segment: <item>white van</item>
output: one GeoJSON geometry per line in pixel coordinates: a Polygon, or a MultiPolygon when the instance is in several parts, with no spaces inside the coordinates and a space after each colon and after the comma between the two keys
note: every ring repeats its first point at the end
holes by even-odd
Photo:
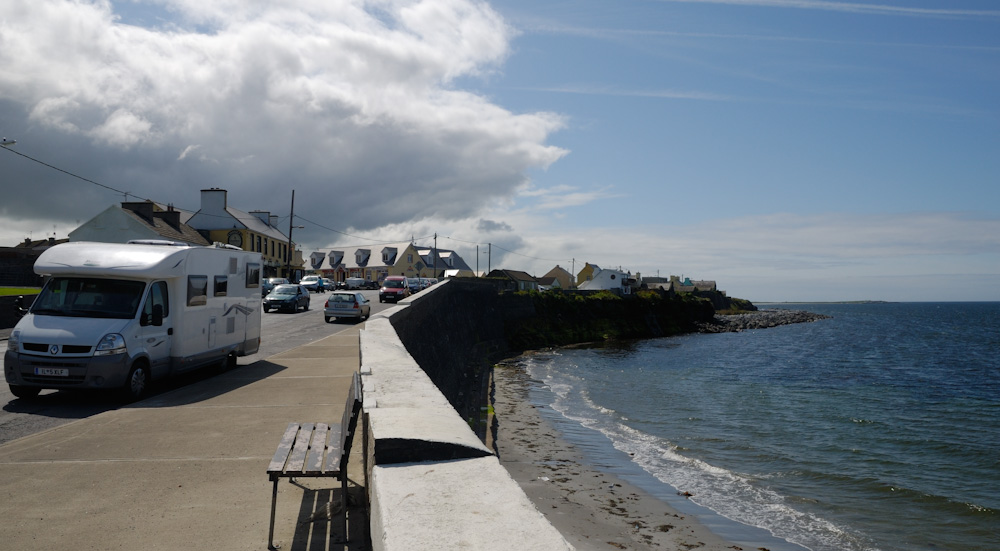
{"type": "Polygon", "coordinates": [[[207,365],[234,366],[236,357],[256,353],[260,343],[261,301],[261,255],[218,243],[205,247],[162,241],[139,241],[126,244],[71,242],[50,247],[40,255],[34,266],[35,273],[49,277],[30,309],[11,332],[4,360],[5,377],[14,396],[31,399],[43,389],[120,389],[129,399],[140,399],[153,381],[207,365]]]}

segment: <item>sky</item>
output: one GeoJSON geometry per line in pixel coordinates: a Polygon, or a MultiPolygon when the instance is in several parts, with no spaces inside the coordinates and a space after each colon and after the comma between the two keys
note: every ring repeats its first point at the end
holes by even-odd
{"type": "Polygon", "coordinates": [[[61,238],[114,203],[148,199],[195,212],[203,188],[224,188],[232,208],[271,211],[287,233],[294,190],[294,239],[302,250],[408,241],[455,250],[474,268],[509,268],[541,276],[557,265],[577,273],[587,263],[652,276],[715,280],[728,294],[757,302],[862,300],[921,301],[1000,300],[1000,5],[993,0],[298,0],[292,3],[257,0],[5,0],[0,16],[0,136],[17,142],[0,150],[0,244],[11,246],[26,239],[61,238]]]}

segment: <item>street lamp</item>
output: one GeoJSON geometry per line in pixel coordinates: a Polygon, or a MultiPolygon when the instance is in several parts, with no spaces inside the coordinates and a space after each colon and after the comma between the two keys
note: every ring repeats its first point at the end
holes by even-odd
{"type": "Polygon", "coordinates": [[[292,247],[293,243],[292,238],[292,233],[294,228],[304,228],[304,226],[293,226],[294,216],[294,210],[295,190],[292,190],[290,215],[289,220],[289,225],[288,240],[286,256],[286,274],[290,282],[293,278],[291,269],[292,253],[292,247]]]}
{"type": "Polygon", "coordinates": [[[13,145],[17,143],[16,140],[8,140],[5,136],[0,142],[0,146],[7,147],[13,145]]]}

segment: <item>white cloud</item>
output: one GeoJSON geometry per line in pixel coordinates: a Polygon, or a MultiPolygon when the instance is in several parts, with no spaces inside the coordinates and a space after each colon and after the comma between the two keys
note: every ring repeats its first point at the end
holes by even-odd
{"type": "MultiPolygon", "coordinates": [[[[832,213],[808,217],[781,213],[707,222],[690,226],[613,224],[598,219],[589,227],[569,231],[525,214],[493,212],[490,220],[500,220],[518,236],[524,236],[519,245],[513,240],[498,244],[514,254],[494,248],[493,267],[515,268],[541,276],[556,264],[579,271],[584,262],[651,275],[682,275],[715,280],[732,295],[757,300],[1000,300],[1000,288],[995,285],[970,285],[971,281],[1000,283],[1000,219],[968,213],[937,212],[867,215],[832,213]]],[[[480,243],[499,242],[489,228],[440,221],[427,226],[442,235],[480,243]]],[[[441,247],[463,249],[463,242],[441,240],[441,247]]],[[[465,245],[462,254],[476,255],[465,245]]]]}
{"type": "MultiPolygon", "coordinates": [[[[498,201],[508,201],[526,181],[525,171],[549,166],[567,152],[545,142],[566,124],[560,115],[544,112],[514,113],[487,98],[454,87],[455,79],[488,76],[506,60],[513,32],[489,5],[475,0],[302,1],[291,7],[275,2],[162,0],[159,4],[175,18],[152,29],[120,23],[111,3],[58,0],[13,0],[7,3],[0,27],[0,121],[24,153],[112,187],[196,210],[199,188],[227,187],[234,207],[282,212],[292,189],[313,200],[296,209],[305,217],[329,220],[334,227],[374,227],[432,216],[466,217],[498,201]],[[319,199],[336,195],[340,200],[329,205],[319,199]]],[[[99,188],[88,189],[64,176],[4,159],[16,171],[12,177],[29,179],[53,199],[44,208],[31,198],[21,199],[21,212],[55,213],[87,219],[122,198],[99,188]]]]}

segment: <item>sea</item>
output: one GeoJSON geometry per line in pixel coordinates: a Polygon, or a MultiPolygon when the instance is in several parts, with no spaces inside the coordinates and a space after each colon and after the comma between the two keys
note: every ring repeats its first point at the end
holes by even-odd
{"type": "Polygon", "coordinates": [[[819,321],[737,333],[693,334],[605,346],[549,350],[523,357],[533,384],[529,395],[565,439],[580,449],[591,464],[616,474],[705,523],[717,534],[752,549],[833,551],[1000,550],[1000,303],[889,303],[762,305],[758,307],[804,310],[831,317],[819,321]]]}

